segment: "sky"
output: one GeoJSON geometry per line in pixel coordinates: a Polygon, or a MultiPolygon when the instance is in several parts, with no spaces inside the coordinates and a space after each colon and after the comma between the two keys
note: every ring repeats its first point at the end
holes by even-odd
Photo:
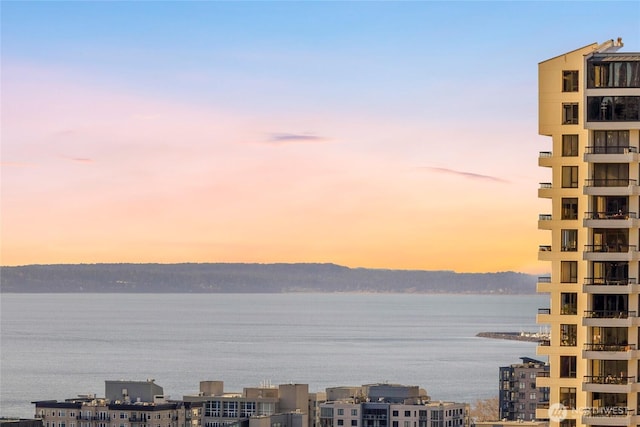
{"type": "Polygon", "coordinates": [[[537,199],[538,183],[550,180],[549,171],[537,166],[538,152],[550,150],[550,140],[537,134],[537,63],[592,43],[622,37],[627,52],[640,52],[640,2],[326,1],[118,1],[110,2],[1,1],[1,185],[0,190],[1,264],[238,262],[273,263],[320,262],[354,267],[471,272],[544,272],[549,266],[537,260],[537,245],[549,243],[548,232],[536,230],[538,214],[550,211],[549,201],[537,199]]]}

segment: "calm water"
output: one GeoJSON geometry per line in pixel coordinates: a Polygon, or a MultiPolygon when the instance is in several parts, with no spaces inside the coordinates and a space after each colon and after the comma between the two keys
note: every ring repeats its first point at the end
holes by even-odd
{"type": "Polygon", "coordinates": [[[310,384],[310,391],[320,391],[329,386],[356,385],[382,381],[423,386],[434,400],[472,401],[497,395],[498,367],[518,362],[521,356],[535,357],[535,344],[475,338],[476,332],[538,330],[535,320],[536,308],[549,305],[545,296],[411,295],[365,294],[205,294],[1,294],[1,318],[0,416],[33,417],[33,400],[62,399],[86,393],[104,394],[104,379],[154,379],[172,399],[197,392],[200,380],[224,380],[226,391],[240,391],[245,386],[256,386],[265,380],[275,384],[293,382],[310,384]]]}

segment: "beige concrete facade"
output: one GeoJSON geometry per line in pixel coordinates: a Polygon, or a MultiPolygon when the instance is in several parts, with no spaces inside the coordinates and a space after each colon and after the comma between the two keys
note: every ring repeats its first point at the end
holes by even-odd
{"type": "Polygon", "coordinates": [[[538,228],[549,231],[548,240],[540,245],[539,260],[550,262],[551,275],[539,278],[536,290],[550,295],[549,306],[538,309],[537,323],[550,326],[551,339],[541,342],[536,353],[549,357],[550,375],[537,379],[537,387],[549,387],[549,405],[541,405],[536,414],[538,419],[550,418],[550,427],[567,427],[588,425],[631,426],[640,424],[638,394],[639,295],[638,281],[639,253],[640,173],[638,151],[640,144],[640,53],[621,53],[622,42],[612,40],[602,44],[592,44],[539,63],[539,134],[551,137],[551,151],[540,152],[539,165],[550,170],[550,182],[541,183],[538,196],[550,200],[550,211],[539,216],[538,228]]]}

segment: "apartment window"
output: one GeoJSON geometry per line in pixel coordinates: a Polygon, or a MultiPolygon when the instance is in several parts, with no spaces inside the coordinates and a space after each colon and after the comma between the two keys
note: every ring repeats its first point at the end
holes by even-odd
{"type": "Polygon", "coordinates": [[[575,409],[576,405],[576,388],[564,387],[560,387],[560,403],[566,407],[570,409],[575,409]]]}
{"type": "Polygon", "coordinates": [[[529,378],[532,379],[538,378],[537,377],[537,372],[530,372],[529,378]]]}
{"type": "Polygon", "coordinates": [[[613,163],[595,163],[593,171],[593,185],[599,187],[625,187],[629,185],[629,164],[613,163]]]}
{"type": "Polygon", "coordinates": [[[404,416],[406,417],[410,417],[411,415],[411,411],[404,411],[404,416]]]}
{"type": "Polygon", "coordinates": [[[577,283],[577,261],[561,261],[561,283],[577,283]]]}
{"type": "Polygon", "coordinates": [[[561,232],[561,251],[566,252],[570,251],[571,252],[577,251],[577,239],[578,231],[575,229],[562,229],[561,232]]]}
{"type": "Polygon", "coordinates": [[[578,103],[564,103],[562,106],[563,115],[562,120],[562,124],[578,124],[578,103]]]}
{"type": "Polygon", "coordinates": [[[629,130],[594,130],[593,151],[594,154],[622,154],[629,146],[629,130]]]}
{"type": "Polygon", "coordinates": [[[344,425],[344,420],[342,419],[338,419],[337,421],[337,425],[340,426],[344,425]]]}
{"type": "Polygon", "coordinates": [[[393,421],[392,423],[392,427],[399,427],[399,422],[397,421],[393,421]]]}
{"type": "Polygon", "coordinates": [[[560,378],[576,378],[576,356],[560,356],[560,378]]]}
{"type": "Polygon", "coordinates": [[[355,419],[352,419],[351,422],[351,426],[353,427],[357,427],[358,423],[359,422],[355,419]]]}
{"type": "Polygon", "coordinates": [[[339,408],[338,410],[337,408],[337,415],[341,416],[344,415],[344,410],[343,408],[339,408]]]}
{"type": "Polygon", "coordinates": [[[578,166],[562,166],[562,188],[578,188],[578,166]]]}
{"type": "Polygon", "coordinates": [[[561,293],[561,315],[577,315],[577,293],[561,293]]]}
{"type": "Polygon", "coordinates": [[[572,135],[562,135],[562,157],[574,157],[578,156],[578,135],[572,135]]]}
{"type": "Polygon", "coordinates": [[[399,411],[395,410],[393,411],[392,412],[392,416],[397,417],[399,416],[399,411]]]}
{"type": "Polygon", "coordinates": [[[577,325],[573,324],[560,324],[560,346],[576,346],[577,340],[577,325]]]}
{"type": "Polygon", "coordinates": [[[596,96],[587,98],[587,121],[615,121],[619,122],[626,121],[636,121],[640,120],[640,96],[596,96]]]}
{"type": "Polygon", "coordinates": [[[536,394],[535,392],[531,392],[529,396],[530,401],[531,400],[535,400],[536,398],[536,394]]]}
{"type": "Polygon", "coordinates": [[[358,414],[358,410],[356,409],[352,409],[351,412],[351,416],[357,416],[358,414]]]}
{"type": "Polygon", "coordinates": [[[578,77],[579,75],[577,70],[571,70],[567,71],[563,71],[563,92],[577,92],[579,84],[578,77]]]}
{"type": "Polygon", "coordinates": [[[576,427],[576,420],[574,419],[566,419],[560,422],[560,427],[576,427]]]}
{"type": "Polygon", "coordinates": [[[404,427],[411,427],[411,422],[409,421],[404,421],[404,427]]]}
{"type": "Polygon", "coordinates": [[[577,219],[578,215],[578,198],[562,198],[562,210],[561,219],[566,220],[573,220],[577,219]]]}
{"type": "Polygon", "coordinates": [[[525,389],[526,387],[526,383],[524,382],[519,382],[519,389],[525,389]]]}

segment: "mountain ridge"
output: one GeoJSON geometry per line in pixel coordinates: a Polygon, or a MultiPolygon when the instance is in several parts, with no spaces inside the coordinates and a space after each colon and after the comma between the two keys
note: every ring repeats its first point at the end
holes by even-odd
{"type": "Polygon", "coordinates": [[[97,264],[40,264],[0,267],[0,292],[5,293],[251,293],[328,292],[429,293],[505,294],[535,294],[536,276],[511,271],[490,273],[458,273],[448,270],[404,270],[361,268],[352,268],[330,263],[176,263],[170,264],[148,263],[101,263],[97,264]]]}

